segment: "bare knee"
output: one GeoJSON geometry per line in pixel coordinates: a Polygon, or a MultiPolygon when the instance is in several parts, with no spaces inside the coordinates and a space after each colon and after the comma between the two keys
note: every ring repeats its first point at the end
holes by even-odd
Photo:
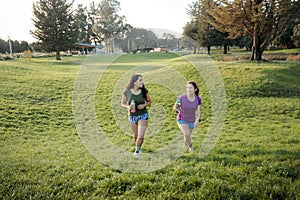
{"type": "Polygon", "coordinates": [[[131,128],[133,133],[133,136],[136,137],[138,136],[138,125],[136,124],[131,124],[131,128]]]}

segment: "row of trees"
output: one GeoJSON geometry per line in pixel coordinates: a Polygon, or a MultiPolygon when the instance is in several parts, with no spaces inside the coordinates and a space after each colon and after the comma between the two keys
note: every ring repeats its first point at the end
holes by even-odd
{"type": "Polygon", "coordinates": [[[163,47],[169,49],[179,49],[179,40],[173,35],[168,33],[164,33],[161,38],[157,38],[153,31],[140,28],[135,28],[126,22],[125,16],[119,15],[119,11],[121,10],[119,1],[115,0],[103,0],[99,3],[92,2],[88,7],[80,4],[73,10],[73,2],[68,2],[64,0],[40,0],[33,4],[33,9],[34,17],[33,21],[35,29],[30,32],[39,41],[33,45],[36,49],[48,51],[56,51],[56,60],[60,60],[60,51],[64,51],[72,48],[75,43],[82,43],[93,44],[96,46],[101,46],[105,45],[109,52],[113,53],[116,46],[124,52],[130,52],[137,49],[141,49],[159,47],[163,47]]]}
{"type": "Polygon", "coordinates": [[[93,2],[87,7],[80,4],[77,7],[75,14],[76,18],[79,23],[79,42],[100,45],[104,42],[109,48],[113,52],[115,46],[119,47],[123,52],[130,52],[137,49],[151,48],[159,46],[163,46],[167,48],[174,47],[174,43],[176,46],[179,40],[173,35],[167,33],[163,34],[162,38],[157,38],[153,31],[140,28],[136,28],[127,23],[125,16],[117,15],[120,10],[120,3],[117,1],[109,1],[103,1],[99,4],[96,4],[93,2]]]}
{"type": "Polygon", "coordinates": [[[33,9],[34,17],[33,22],[36,29],[31,31],[31,33],[38,41],[34,46],[37,48],[47,51],[56,51],[56,60],[60,60],[60,51],[71,49],[75,43],[82,43],[93,44],[97,46],[105,45],[109,51],[113,53],[116,45],[125,52],[129,52],[135,49],[154,47],[165,42],[164,46],[168,46],[175,42],[175,36],[166,33],[164,39],[158,39],[152,31],[138,28],[134,28],[126,22],[126,17],[118,14],[121,9],[119,1],[115,0],[103,0],[97,4],[93,2],[87,7],[81,4],[77,5],[76,9],[72,9],[74,1],[70,2],[63,0],[41,0],[33,4],[33,9]]]}
{"type": "Polygon", "coordinates": [[[60,51],[64,51],[73,48],[75,43],[79,42],[90,43],[93,41],[95,45],[96,45],[106,39],[108,40],[111,36],[117,34],[126,29],[126,25],[124,23],[124,17],[120,16],[117,14],[119,7],[119,2],[115,0],[104,0],[99,4],[91,3],[89,11],[80,4],[75,11],[73,5],[74,1],[68,2],[64,0],[41,0],[33,4],[33,11],[34,17],[33,22],[36,29],[31,31],[31,33],[38,41],[39,47],[40,45],[44,51],[56,51],[56,60],[60,60],[60,51]]]}
{"type": "Polygon", "coordinates": [[[123,52],[129,52],[127,53],[137,50],[148,49],[152,49],[158,47],[164,48],[168,50],[178,50],[180,45],[180,41],[179,39],[175,37],[175,35],[168,33],[163,33],[161,37],[159,39],[156,34],[152,31],[141,28],[130,28],[124,35],[114,38],[115,43],[118,47],[122,49],[123,52]]]}
{"type": "MultiPolygon", "coordinates": [[[[263,52],[271,43],[288,47],[299,46],[300,41],[299,6],[299,0],[235,0],[231,1],[225,0],[199,0],[189,5],[188,12],[192,19],[184,28],[184,35],[197,41],[203,47],[207,47],[209,53],[211,46],[224,46],[224,53],[227,53],[228,46],[235,45],[252,49],[251,60],[261,60],[263,52]]],[[[183,46],[189,46],[182,37],[180,40],[173,35],[165,32],[160,39],[150,30],[135,28],[128,24],[125,17],[118,14],[120,10],[120,3],[116,0],[103,0],[97,4],[93,2],[87,8],[81,4],[74,9],[74,1],[69,2],[65,0],[40,0],[33,4],[33,21],[35,28],[30,33],[39,41],[31,45],[36,49],[42,50],[50,52],[55,51],[57,60],[60,60],[60,51],[71,50],[77,42],[92,44],[99,46],[104,45],[113,53],[116,45],[125,52],[130,52],[136,49],[163,47],[167,49],[179,49],[183,46]]],[[[13,48],[22,51],[28,49],[28,44],[21,42],[21,48],[13,48]]],[[[3,46],[2,52],[7,51],[7,46],[6,42],[0,40],[0,48],[3,46]]],[[[13,46],[18,46],[17,42],[13,42],[13,46]]]]}
{"type": "MultiPolygon", "coordinates": [[[[20,49],[17,41],[13,42],[13,53],[21,52],[28,49],[37,51],[56,52],[56,56],[59,61],[60,57],[60,52],[74,48],[74,44],[79,43],[93,44],[96,46],[106,46],[113,53],[115,46],[125,52],[161,47],[174,50],[179,48],[179,39],[169,33],[165,33],[159,38],[155,35],[153,31],[140,28],[135,28],[126,23],[126,17],[118,15],[120,8],[120,3],[115,0],[104,0],[97,4],[93,2],[87,7],[81,4],[77,5],[76,9],[73,9],[73,2],[68,2],[61,0],[41,0],[33,4],[34,23],[35,29],[30,32],[38,41],[33,43],[29,46],[27,42],[21,42],[22,47],[20,49]]],[[[8,41],[0,40],[1,53],[9,52],[8,41]]]]}
{"type": "MultiPolygon", "coordinates": [[[[24,51],[29,49],[29,45],[28,42],[24,41],[20,41],[14,40],[15,41],[10,41],[11,45],[11,47],[14,51],[16,53],[24,52],[24,51]]],[[[0,53],[5,54],[11,53],[10,52],[10,50],[9,41],[4,40],[0,38],[0,53]]]]}
{"type": "Polygon", "coordinates": [[[241,46],[242,42],[246,47],[249,42],[252,50],[251,60],[262,60],[262,55],[265,49],[272,43],[284,45],[287,47],[299,46],[300,11],[300,2],[297,0],[235,0],[231,1],[227,0],[198,0],[190,5],[187,11],[192,19],[184,28],[184,35],[192,38],[198,42],[201,46],[207,47],[209,54],[210,46],[224,46],[224,52],[226,54],[227,46],[235,44],[241,46]]]}
{"type": "Polygon", "coordinates": [[[118,14],[121,9],[120,4],[117,0],[103,0],[98,5],[93,2],[90,4],[89,8],[85,7],[81,4],[77,6],[75,13],[76,18],[79,24],[79,30],[80,34],[79,37],[79,41],[85,43],[94,43],[95,45],[100,44],[105,41],[107,45],[113,45],[113,39],[121,36],[133,26],[126,23],[126,17],[118,14]]]}

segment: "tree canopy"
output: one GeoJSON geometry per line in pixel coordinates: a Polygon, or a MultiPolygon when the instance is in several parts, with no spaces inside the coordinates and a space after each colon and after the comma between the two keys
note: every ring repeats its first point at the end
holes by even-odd
{"type": "Polygon", "coordinates": [[[130,25],[126,23],[126,19],[125,16],[123,16],[119,15],[120,7],[120,2],[116,0],[102,0],[100,4],[98,4],[98,8],[95,13],[96,15],[95,23],[93,25],[93,31],[98,35],[105,40],[107,45],[111,46],[110,48],[113,52],[113,47],[114,45],[110,42],[114,43],[114,36],[120,34],[124,33],[124,31],[129,29],[131,27],[130,25]]]}
{"type": "MultiPolygon", "coordinates": [[[[17,53],[24,52],[24,51],[29,49],[30,48],[28,42],[24,41],[20,41],[14,40],[16,41],[11,41],[12,51],[13,53],[17,53]]],[[[0,53],[8,53],[10,51],[9,42],[4,40],[0,38],[0,53]]]]}
{"type": "Polygon", "coordinates": [[[60,51],[68,50],[77,42],[79,33],[78,29],[78,25],[72,10],[73,1],[68,3],[66,0],[40,0],[33,4],[33,13],[34,15],[33,22],[36,30],[32,30],[31,33],[38,41],[45,51],[56,51],[56,59],[60,61],[60,51]]]}
{"type": "MultiPolygon", "coordinates": [[[[227,37],[227,33],[223,33],[216,29],[213,25],[207,21],[212,20],[212,16],[207,12],[206,5],[209,5],[211,0],[199,0],[199,1],[192,3],[187,10],[187,14],[191,17],[192,21],[186,24],[184,28],[184,32],[183,32],[185,36],[190,37],[199,43],[200,46],[207,47],[208,54],[210,54],[210,50],[211,46],[219,46],[224,45],[224,53],[227,53],[227,46],[230,42],[230,41],[227,37]]],[[[197,49],[194,49],[194,53],[195,51],[197,49]]]]}
{"type": "Polygon", "coordinates": [[[130,28],[130,29],[126,31],[123,35],[121,35],[118,37],[116,37],[116,43],[123,51],[128,53],[131,52],[135,51],[139,49],[148,48],[153,48],[157,46],[157,36],[150,30],[148,30],[140,28],[130,28]]]}
{"type": "Polygon", "coordinates": [[[251,60],[262,60],[263,51],[269,46],[271,42],[285,30],[289,21],[299,18],[299,0],[235,0],[231,1],[227,0],[217,0],[205,5],[212,18],[207,21],[220,31],[228,33],[230,38],[236,38],[245,35],[252,37],[252,53],[251,60]]]}

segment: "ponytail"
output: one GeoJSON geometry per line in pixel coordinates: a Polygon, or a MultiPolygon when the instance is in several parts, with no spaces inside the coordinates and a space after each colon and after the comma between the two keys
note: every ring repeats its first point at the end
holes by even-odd
{"type": "Polygon", "coordinates": [[[142,95],[145,100],[147,99],[147,95],[148,91],[145,87],[144,83],[141,89],[142,95]]]}

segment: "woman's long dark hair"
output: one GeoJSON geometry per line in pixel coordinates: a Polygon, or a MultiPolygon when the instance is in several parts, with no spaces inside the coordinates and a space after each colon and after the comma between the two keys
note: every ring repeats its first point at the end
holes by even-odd
{"type": "MultiPolygon", "coordinates": [[[[131,75],[131,77],[130,77],[126,86],[127,89],[132,89],[134,87],[134,83],[140,78],[138,77],[142,77],[142,75],[138,74],[134,74],[136,75],[131,75]]],[[[141,89],[143,97],[146,99],[147,89],[146,90],[144,83],[141,89]]]]}
{"type": "Polygon", "coordinates": [[[199,87],[197,85],[194,81],[188,81],[187,84],[192,84],[196,91],[195,92],[196,95],[199,96],[199,91],[200,93],[199,87]]]}
{"type": "Polygon", "coordinates": [[[131,77],[130,77],[126,86],[127,89],[132,89],[134,87],[134,83],[140,78],[138,77],[142,77],[142,75],[137,74],[135,75],[131,75],[131,77]]]}

